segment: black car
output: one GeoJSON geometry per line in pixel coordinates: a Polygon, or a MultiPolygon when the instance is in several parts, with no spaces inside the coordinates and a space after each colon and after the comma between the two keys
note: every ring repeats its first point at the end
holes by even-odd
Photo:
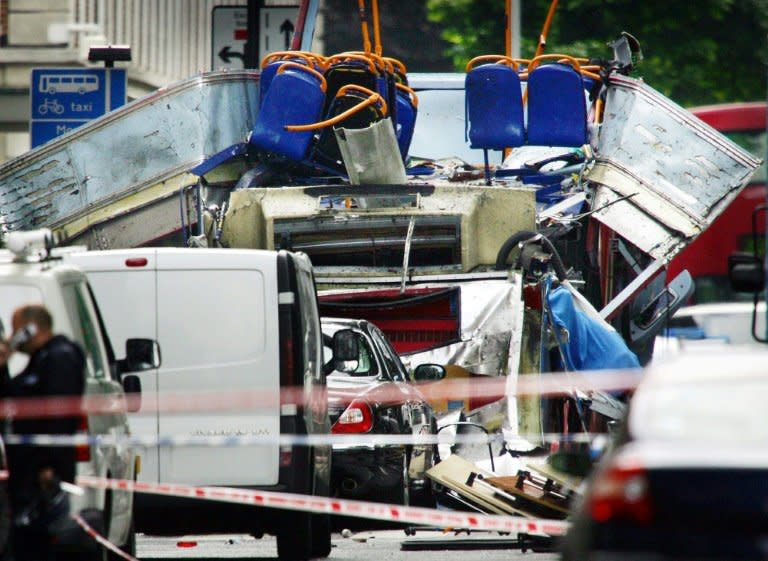
{"type": "Polygon", "coordinates": [[[612,449],[600,461],[587,484],[582,502],[572,515],[572,525],[562,544],[564,561],[664,559],[749,560],[768,559],[768,378],[765,373],[768,351],[738,351],[738,347],[724,346],[719,352],[690,354],[649,368],[631,400],[627,418],[612,449]]]}
{"type": "MultiPolygon", "coordinates": [[[[382,331],[366,320],[322,318],[326,380],[329,397],[329,412],[333,434],[364,435],[370,434],[403,435],[436,434],[437,424],[432,408],[419,391],[382,331]]],[[[426,472],[436,461],[436,445],[407,445],[379,446],[355,438],[350,444],[334,444],[332,462],[332,486],[337,496],[356,499],[378,500],[386,502],[428,504],[431,498],[426,472]]],[[[437,365],[421,365],[414,370],[414,380],[425,381],[442,379],[445,375],[444,367],[437,365]]]]}

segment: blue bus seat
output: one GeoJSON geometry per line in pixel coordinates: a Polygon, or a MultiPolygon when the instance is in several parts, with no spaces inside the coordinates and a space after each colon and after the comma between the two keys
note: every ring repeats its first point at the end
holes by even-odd
{"type": "Polygon", "coordinates": [[[261,106],[271,83],[279,67],[285,62],[296,62],[313,68],[321,73],[325,71],[324,57],[318,54],[302,51],[281,51],[268,54],[262,61],[259,87],[260,93],[259,102],[261,106]]]}
{"type": "Polygon", "coordinates": [[[584,82],[577,62],[573,58],[560,55],[545,55],[532,61],[528,77],[527,94],[527,140],[529,145],[575,147],[588,143],[587,110],[584,82]],[[535,64],[546,58],[556,58],[558,62],[539,66],[535,64]]]}
{"type": "Polygon", "coordinates": [[[481,148],[485,150],[500,150],[523,145],[525,141],[524,118],[520,79],[516,65],[512,66],[499,62],[476,66],[467,72],[465,82],[466,108],[466,133],[472,148],[481,148]]]}
{"type": "Polygon", "coordinates": [[[396,137],[401,156],[404,162],[407,158],[408,152],[414,132],[417,114],[418,100],[415,92],[410,88],[403,84],[398,82],[396,88],[397,122],[395,126],[396,137]]]}
{"type": "Polygon", "coordinates": [[[313,130],[301,131],[290,131],[285,128],[290,125],[304,125],[317,122],[321,117],[325,99],[326,84],[323,76],[313,69],[295,62],[284,62],[278,69],[264,97],[255,126],[250,135],[249,144],[260,151],[281,155],[293,161],[303,161],[309,153],[314,134],[313,130]]]}
{"type": "Polygon", "coordinates": [[[523,145],[525,141],[524,117],[520,77],[518,73],[518,63],[511,58],[499,55],[484,55],[472,59],[467,65],[465,83],[465,138],[469,139],[471,148],[483,148],[485,177],[487,186],[491,184],[491,180],[488,150],[502,150],[523,145]],[[473,68],[479,62],[486,63],[473,68]]]}

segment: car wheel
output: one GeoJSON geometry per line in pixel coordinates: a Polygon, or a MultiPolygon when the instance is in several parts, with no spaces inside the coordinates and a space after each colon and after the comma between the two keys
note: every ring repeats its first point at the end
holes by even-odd
{"type": "Polygon", "coordinates": [[[327,514],[317,514],[312,516],[312,534],[311,557],[314,559],[328,557],[331,551],[331,529],[330,516],[327,514]]]}
{"type": "Polygon", "coordinates": [[[305,561],[311,558],[312,554],[312,525],[311,514],[304,512],[288,512],[282,518],[282,522],[276,532],[277,548],[278,558],[283,561],[305,561]]]}
{"type": "MultiPolygon", "coordinates": [[[[330,517],[326,514],[313,514],[306,512],[297,512],[289,511],[281,514],[280,521],[276,534],[278,556],[281,560],[292,561],[304,561],[311,558],[323,558],[329,556],[331,549],[331,534],[330,517]]],[[[310,451],[308,464],[299,476],[300,480],[304,480],[305,484],[301,486],[306,492],[314,487],[312,482],[314,470],[314,464],[310,451]]]]}

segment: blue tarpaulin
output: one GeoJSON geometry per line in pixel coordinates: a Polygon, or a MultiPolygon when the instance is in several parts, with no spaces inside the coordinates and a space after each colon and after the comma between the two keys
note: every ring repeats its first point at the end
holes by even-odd
{"type": "Polygon", "coordinates": [[[553,324],[568,331],[567,338],[562,335],[559,337],[568,366],[575,370],[587,370],[617,368],[639,368],[640,364],[636,355],[631,351],[618,333],[608,324],[599,318],[590,316],[582,307],[588,303],[581,300],[575,301],[574,296],[564,285],[548,293],[547,297],[553,324]]]}

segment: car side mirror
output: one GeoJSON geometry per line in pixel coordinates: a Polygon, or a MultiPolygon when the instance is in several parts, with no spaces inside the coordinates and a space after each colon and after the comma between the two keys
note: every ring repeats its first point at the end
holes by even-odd
{"type": "Polygon", "coordinates": [[[336,332],[333,337],[333,354],[335,359],[339,361],[357,361],[359,358],[359,347],[357,334],[353,330],[345,329],[336,332]]]}
{"type": "Polygon", "coordinates": [[[413,374],[413,379],[417,382],[438,381],[444,379],[446,376],[446,370],[442,365],[426,363],[428,364],[422,364],[416,367],[413,374]]]}
{"type": "Polygon", "coordinates": [[[759,293],[765,288],[765,281],[764,262],[759,258],[750,254],[736,253],[728,256],[728,275],[732,289],[737,292],[750,293],[759,293]]]}
{"type": "Polygon", "coordinates": [[[128,412],[136,412],[140,410],[141,404],[141,382],[139,377],[134,374],[128,374],[122,377],[122,385],[125,393],[127,408],[128,412]]]}
{"type": "Polygon", "coordinates": [[[161,363],[161,358],[159,345],[155,340],[135,338],[126,340],[126,357],[123,362],[123,373],[138,372],[158,368],[161,363]]]}

